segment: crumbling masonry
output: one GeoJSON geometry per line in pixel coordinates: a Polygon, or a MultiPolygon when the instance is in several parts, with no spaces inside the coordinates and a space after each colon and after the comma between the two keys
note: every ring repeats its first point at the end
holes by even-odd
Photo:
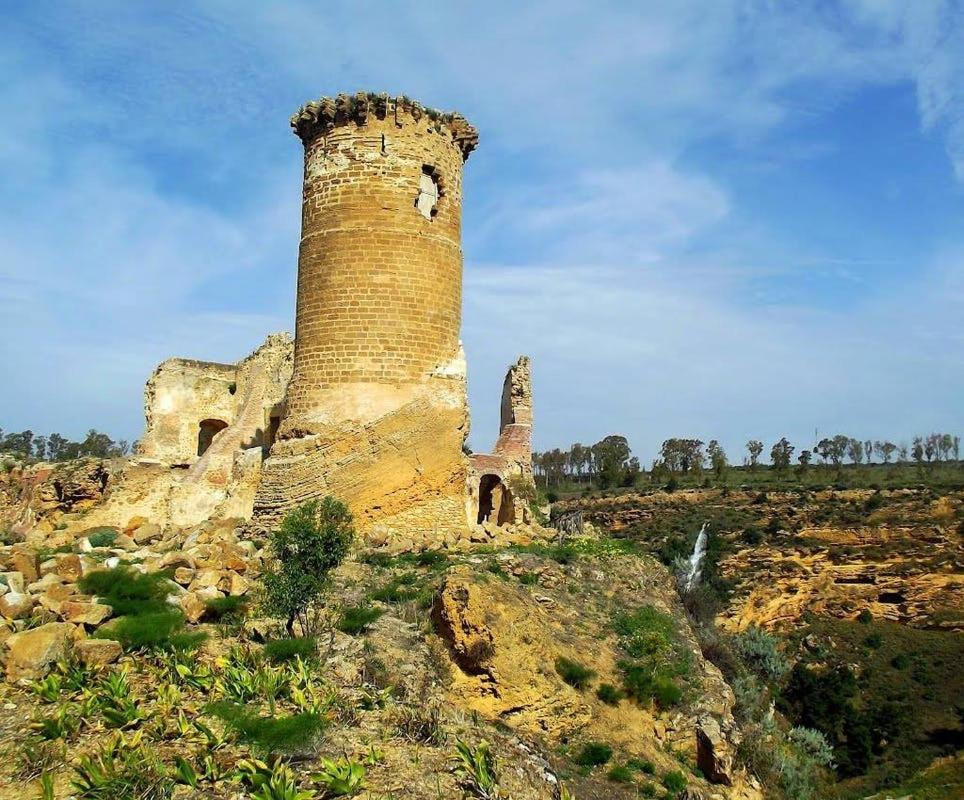
{"type": "Polygon", "coordinates": [[[173,467],[186,464],[194,484],[218,484],[243,461],[258,461],[242,472],[258,474],[250,512],[255,526],[274,526],[289,509],[309,499],[331,493],[349,503],[360,531],[374,542],[402,539],[425,543],[456,540],[474,526],[527,521],[528,507],[512,494],[513,483],[531,481],[531,394],[528,358],[522,357],[509,371],[503,392],[501,433],[493,454],[466,456],[463,448],[469,430],[465,360],[460,341],[462,275],[461,230],[462,167],[479,140],[476,130],[458,114],[439,114],[405,98],[357,93],[308,103],[290,120],[304,147],[304,185],[294,345],[275,334],[265,346],[274,354],[264,366],[262,350],[235,366],[172,359],[161,365],[147,386],[147,430],[141,444],[142,456],[173,467]]]}

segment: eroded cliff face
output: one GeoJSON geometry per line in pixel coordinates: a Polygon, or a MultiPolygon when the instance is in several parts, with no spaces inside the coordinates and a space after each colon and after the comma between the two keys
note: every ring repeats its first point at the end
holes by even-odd
{"type": "Polygon", "coordinates": [[[807,612],[850,620],[866,609],[876,617],[923,628],[964,629],[964,553],[959,527],[964,516],[964,491],[951,491],[940,495],[928,489],[900,489],[770,493],[706,490],[625,494],[617,497],[571,501],[566,507],[580,508],[593,523],[666,556],[686,552],[701,524],[708,520],[711,539],[717,539],[717,575],[728,584],[728,598],[718,621],[725,629],[737,631],[752,625],[788,629],[807,612]]]}

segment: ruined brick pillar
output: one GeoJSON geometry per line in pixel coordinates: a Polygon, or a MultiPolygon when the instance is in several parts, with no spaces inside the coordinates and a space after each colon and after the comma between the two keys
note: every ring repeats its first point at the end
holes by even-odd
{"type": "Polygon", "coordinates": [[[465,396],[465,365],[459,341],[462,279],[461,228],[462,166],[478,139],[475,129],[460,115],[432,112],[405,98],[358,94],[308,103],[291,120],[305,150],[302,231],[299,258],[294,370],[287,394],[284,415],[265,467],[255,509],[255,522],[273,525],[290,506],[329,493],[348,502],[362,531],[418,539],[435,538],[465,526],[463,494],[466,463],[461,449],[469,426],[465,396]]]}

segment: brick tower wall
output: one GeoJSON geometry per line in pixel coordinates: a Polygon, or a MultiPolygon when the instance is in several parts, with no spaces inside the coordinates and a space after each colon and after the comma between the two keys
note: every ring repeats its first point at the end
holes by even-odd
{"type": "Polygon", "coordinates": [[[416,105],[385,101],[381,106],[367,98],[350,98],[340,112],[336,104],[328,121],[315,122],[313,116],[296,129],[305,145],[302,232],[299,257],[294,374],[288,391],[286,415],[279,434],[283,439],[316,431],[329,397],[347,384],[401,384],[421,381],[458,354],[461,307],[462,261],[460,242],[463,161],[467,154],[465,139],[455,137],[450,126],[432,118],[416,105]],[[440,193],[434,212],[429,219],[415,207],[424,173],[429,172],[440,193]],[[356,106],[366,101],[364,113],[356,106]]]}
{"type": "Polygon", "coordinates": [[[435,544],[466,529],[465,482],[468,465],[461,449],[468,431],[464,360],[459,342],[462,261],[460,241],[463,162],[478,141],[476,131],[459,115],[440,115],[404,98],[368,95],[340,96],[307,104],[291,121],[305,148],[302,229],[299,263],[294,369],[278,434],[262,472],[253,521],[262,528],[276,524],[292,506],[327,493],[343,499],[353,512],[358,530],[371,540],[402,539],[435,544]]]}

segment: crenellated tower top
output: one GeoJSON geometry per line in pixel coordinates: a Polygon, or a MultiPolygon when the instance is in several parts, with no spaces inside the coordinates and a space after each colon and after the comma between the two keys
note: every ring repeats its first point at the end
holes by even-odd
{"type": "Polygon", "coordinates": [[[320,135],[325,135],[337,127],[352,124],[363,127],[373,118],[380,120],[392,119],[399,128],[411,124],[428,124],[428,129],[437,133],[450,135],[462,154],[464,161],[476,147],[479,140],[478,130],[457,112],[443,112],[427,107],[403,95],[392,97],[385,93],[380,94],[359,92],[355,94],[340,94],[333,98],[323,97],[305,104],[290,118],[291,126],[296,134],[306,145],[320,135]]]}

